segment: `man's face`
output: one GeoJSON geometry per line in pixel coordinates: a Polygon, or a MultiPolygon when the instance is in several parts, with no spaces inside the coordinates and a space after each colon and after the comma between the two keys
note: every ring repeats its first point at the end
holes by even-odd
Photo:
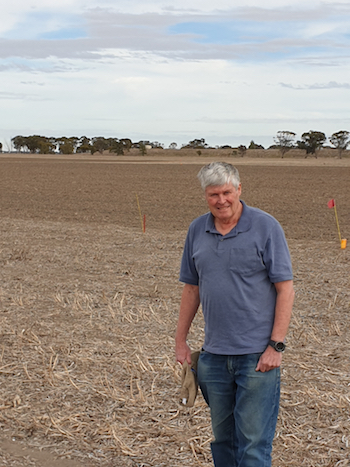
{"type": "Polygon", "coordinates": [[[236,216],[240,211],[240,207],[241,183],[237,189],[230,183],[224,185],[218,186],[208,186],[205,190],[205,198],[210,210],[214,217],[221,221],[228,222],[235,220],[236,216]]]}

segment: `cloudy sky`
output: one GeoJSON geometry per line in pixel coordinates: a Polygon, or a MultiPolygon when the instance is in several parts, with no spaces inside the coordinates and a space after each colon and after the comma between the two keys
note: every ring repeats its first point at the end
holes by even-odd
{"type": "Polygon", "coordinates": [[[173,141],[180,145],[196,138],[203,138],[211,145],[248,145],[251,140],[268,147],[279,130],[294,131],[299,139],[303,132],[311,130],[322,131],[328,136],[337,131],[350,129],[350,1],[247,0],[118,0],[12,0],[1,4],[0,41],[0,139],[5,150],[13,136],[37,134],[45,136],[99,136],[150,140],[164,143],[166,147],[173,141]]]}

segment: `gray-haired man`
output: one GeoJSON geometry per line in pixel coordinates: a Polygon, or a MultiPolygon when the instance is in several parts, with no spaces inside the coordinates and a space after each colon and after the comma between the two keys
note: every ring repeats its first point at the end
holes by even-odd
{"type": "Polygon", "coordinates": [[[280,366],[294,298],[293,280],[290,256],[284,233],[279,223],[270,215],[258,209],[250,207],[240,200],[241,185],[237,169],[230,164],[215,161],[202,168],[198,175],[210,212],[194,220],[189,227],[181,265],[180,281],[184,283],[176,335],[176,358],[181,364],[186,360],[191,364],[191,351],[186,341],[187,335],[193,319],[201,302],[205,323],[205,339],[198,363],[198,381],[203,395],[210,408],[214,440],[211,445],[215,467],[270,467],[272,445],[278,414],[280,386],[280,366]]]}

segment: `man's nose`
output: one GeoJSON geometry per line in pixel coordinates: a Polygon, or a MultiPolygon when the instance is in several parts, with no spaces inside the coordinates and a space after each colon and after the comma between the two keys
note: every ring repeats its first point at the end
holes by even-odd
{"type": "Polygon", "coordinates": [[[225,196],[221,194],[219,194],[219,196],[218,200],[219,204],[224,204],[226,200],[225,196]]]}

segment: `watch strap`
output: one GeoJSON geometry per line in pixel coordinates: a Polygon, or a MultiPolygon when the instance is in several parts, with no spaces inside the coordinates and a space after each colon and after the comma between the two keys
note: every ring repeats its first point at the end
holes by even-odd
{"type": "Polygon", "coordinates": [[[284,342],[270,340],[269,343],[270,346],[274,348],[277,352],[283,352],[285,350],[286,346],[284,343],[284,342]]]}

